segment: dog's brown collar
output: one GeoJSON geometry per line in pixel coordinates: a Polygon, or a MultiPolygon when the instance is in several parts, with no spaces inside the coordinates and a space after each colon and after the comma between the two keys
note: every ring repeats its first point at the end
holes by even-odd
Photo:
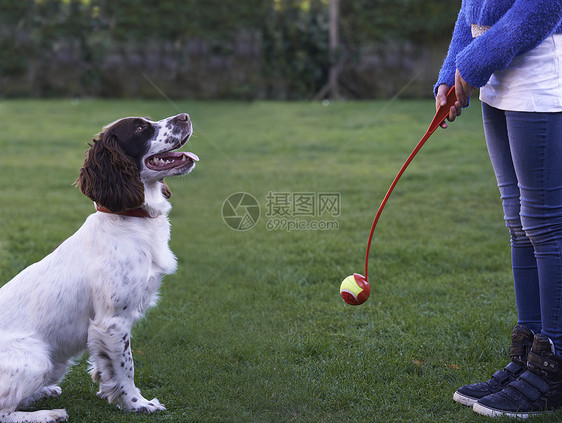
{"type": "Polygon", "coordinates": [[[113,212],[105,207],[95,203],[95,207],[97,211],[105,213],[114,214],[124,216],[128,216],[142,218],[154,218],[154,216],[151,216],[145,209],[139,208],[127,210],[119,212],[113,212]]]}

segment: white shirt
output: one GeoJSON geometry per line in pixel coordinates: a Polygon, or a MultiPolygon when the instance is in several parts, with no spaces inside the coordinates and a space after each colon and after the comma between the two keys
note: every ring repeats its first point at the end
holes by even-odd
{"type": "Polygon", "coordinates": [[[546,38],[543,42],[533,49],[521,55],[515,57],[508,68],[494,73],[486,85],[480,89],[480,100],[497,109],[526,112],[562,112],[562,34],[555,34],[546,38]]]}

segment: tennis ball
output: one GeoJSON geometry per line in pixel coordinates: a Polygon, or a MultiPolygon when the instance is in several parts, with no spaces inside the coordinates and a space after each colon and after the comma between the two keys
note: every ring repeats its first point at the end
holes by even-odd
{"type": "Polygon", "coordinates": [[[370,296],[370,285],[366,278],[359,274],[355,273],[347,277],[342,282],[340,288],[340,293],[343,299],[347,304],[354,305],[359,305],[364,303],[370,296]]]}

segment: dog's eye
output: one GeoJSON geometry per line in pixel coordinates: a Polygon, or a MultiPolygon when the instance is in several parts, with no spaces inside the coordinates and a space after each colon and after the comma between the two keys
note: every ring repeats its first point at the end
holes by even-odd
{"type": "Polygon", "coordinates": [[[138,125],[136,128],[136,132],[142,132],[144,130],[144,126],[142,125],[138,125]]]}

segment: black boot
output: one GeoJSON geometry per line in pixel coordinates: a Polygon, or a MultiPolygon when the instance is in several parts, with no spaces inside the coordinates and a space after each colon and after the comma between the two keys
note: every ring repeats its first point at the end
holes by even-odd
{"type": "Polygon", "coordinates": [[[512,330],[512,341],[509,353],[511,360],[509,364],[502,370],[496,371],[488,381],[472,384],[462,386],[455,392],[453,397],[454,401],[464,405],[471,406],[478,400],[488,395],[501,391],[509,383],[513,381],[527,369],[527,355],[530,351],[534,335],[532,331],[526,327],[518,325],[512,330]]]}
{"type": "Polygon", "coordinates": [[[527,370],[520,375],[518,379],[510,383],[501,391],[478,400],[473,407],[474,411],[480,414],[494,417],[503,415],[516,418],[525,418],[562,407],[562,357],[555,355],[553,346],[549,338],[542,334],[536,334],[534,340],[531,351],[528,356],[527,370]]]}

